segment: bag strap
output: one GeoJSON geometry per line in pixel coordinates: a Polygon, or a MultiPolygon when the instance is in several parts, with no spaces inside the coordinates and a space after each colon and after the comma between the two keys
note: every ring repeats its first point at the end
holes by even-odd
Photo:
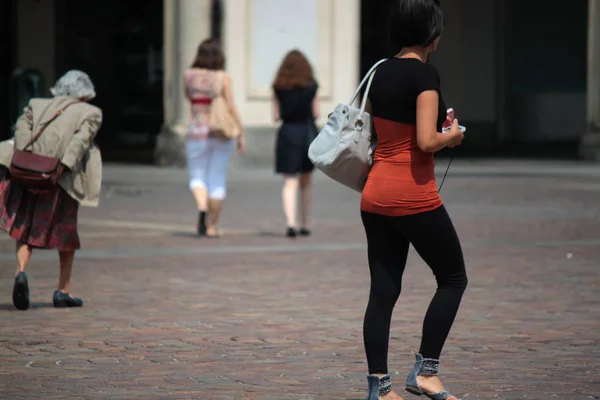
{"type": "Polygon", "coordinates": [[[370,76],[368,81],[367,86],[363,95],[359,116],[359,118],[361,118],[365,111],[369,93],[374,79],[375,73],[375,69],[370,76]]]}
{"type": "Polygon", "coordinates": [[[224,89],[225,75],[225,71],[221,70],[217,72],[216,76],[216,80],[217,84],[215,85],[218,90],[215,97],[224,97],[224,89]]]}
{"type": "Polygon", "coordinates": [[[366,100],[368,96],[375,71],[379,65],[387,61],[387,57],[386,59],[382,59],[373,65],[362,80],[358,87],[353,94],[351,100],[349,101],[348,106],[351,106],[355,101],[366,82],[368,81],[367,89],[366,89],[363,100],[361,104],[361,116],[366,106],[366,100]]]}
{"type": "Polygon", "coordinates": [[[44,122],[36,135],[32,137],[32,138],[26,145],[23,149],[23,151],[24,151],[34,143],[40,136],[44,131],[48,125],[61,115],[68,107],[76,103],[80,103],[80,100],[77,100],[70,102],[63,107],[54,114],[48,121],[44,122]]]}

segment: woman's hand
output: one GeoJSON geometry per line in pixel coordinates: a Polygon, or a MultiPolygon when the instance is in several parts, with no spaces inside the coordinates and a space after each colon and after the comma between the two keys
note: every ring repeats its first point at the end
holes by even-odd
{"type": "Polygon", "coordinates": [[[246,150],[246,144],[244,135],[242,134],[237,140],[238,154],[243,154],[246,150]]]}
{"type": "Polygon", "coordinates": [[[453,148],[461,145],[462,142],[464,138],[464,133],[460,130],[458,122],[458,120],[454,118],[450,131],[447,133],[453,137],[451,141],[448,145],[449,148],[453,148]]]}
{"type": "MultiPolygon", "coordinates": [[[[53,180],[53,184],[56,184],[64,174],[65,172],[69,171],[69,168],[64,165],[65,164],[59,162],[59,163],[57,166],[57,172],[54,179],[53,180]]],[[[29,190],[36,193],[42,193],[37,191],[29,190]]]]}

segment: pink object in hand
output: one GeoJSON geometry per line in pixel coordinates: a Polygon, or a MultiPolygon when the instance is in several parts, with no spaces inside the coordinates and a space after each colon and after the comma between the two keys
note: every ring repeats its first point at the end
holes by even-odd
{"type": "Polygon", "coordinates": [[[447,109],[447,118],[444,122],[442,126],[442,128],[443,130],[450,129],[452,125],[453,121],[455,117],[454,111],[452,108],[448,108],[450,109],[447,109]]]}

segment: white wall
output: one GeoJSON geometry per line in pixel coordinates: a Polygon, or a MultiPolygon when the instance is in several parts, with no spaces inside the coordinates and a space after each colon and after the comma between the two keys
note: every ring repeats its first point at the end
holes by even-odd
{"type": "Polygon", "coordinates": [[[249,34],[246,39],[248,48],[247,69],[246,73],[248,94],[254,98],[263,99],[271,96],[270,86],[279,64],[291,47],[297,48],[305,54],[318,73],[326,69],[330,57],[329,46],[318,46],[329,43],[325,41],[319,41],[319,15],[329,11],[325,2],[319,3],[315,0],[251,0],[247,20],[249,34]],[[290,14],[292,8],[294,12],[290,14]]]}
{"type": "Polygon", "coordinates": [[[327,115],[339,101],[346,102],[353,92],[358,79],[360,36],[360,0],[225,0],[224,46],[227,58],[227,69],[232,77],[234,94],[244,125],[251,127],[273,126],[270,85],[281,60],[287,51],[297,48],[306,53],[312,63],[320,85],[321,115],[320,122],[324,122],[327,115]]]}
{"type": "Polygon", "coordinates": [[[210,36],[210,0],[164,0],[164,50],[163,54],[164,60],[164,92],[163,96],[165,125],[178,134],[184,135],[187,131],[191,115],[191,108],[184,95],[183,73],[193,62],[199,43],[210,36]]]}
{"type": "Polygon", "coordinates": [[[17,2],[17,67],[26,68],[34,68],[40,70],[44,76],[45,80],[45,94],[48,94],[48,89],[54,82],[56,78],[55,73],[55,17],[55,4],[54,0],[46,0],[42,1],[30,0],[20,0],[17,2]]]}

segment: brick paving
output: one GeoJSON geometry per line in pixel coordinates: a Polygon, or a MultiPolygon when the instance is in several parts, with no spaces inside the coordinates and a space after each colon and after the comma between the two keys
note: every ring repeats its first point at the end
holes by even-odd
{"type": "MultiPolygon", "coordinates": [[[[195,218],[191,197],[185,190],[185,171],[107,165],[103,205],[97,209],[82,209],[80,230],[84,247],[78,254],[72,290],[86,301],[84,308],[69,310],[51,308],[51,295],[57,280],[57,256],[51,252],[35,252],[29,270],[33,307],[25,312],[13,310],[10,297],[14,264],[11,241],[0,235],[1,289],[0,312],[0,399],[364,399],[366,365],[362,344],[362,318],[369,290],[364,237],[358,216],[358,196],[319,176],[315,182],[314,237],[292,241],[284,239],[278,180],[267,171],[255,170],[234,173],[223,221],[227,236],[219,240],[200,240],[191,235],[195,218]]],[[[545,164],[527,164],[512,172],[505,165],[459,163],[444,185],[443,196],[463,242],[471,282],[442,358],[442,376],[449,389],[466,399],[556,399],[578,400],[600,398],[600,173],[569,164],[549,173],[545,164]]],[[[421,319],[436,285],[426,265],[412,252],[405,277],[404,289],[394,314],[389,362],[394,384],[400,390],[419,344],[421,319]]],[[[406,400],[415,396],[398,391],[406,400]]]]}

